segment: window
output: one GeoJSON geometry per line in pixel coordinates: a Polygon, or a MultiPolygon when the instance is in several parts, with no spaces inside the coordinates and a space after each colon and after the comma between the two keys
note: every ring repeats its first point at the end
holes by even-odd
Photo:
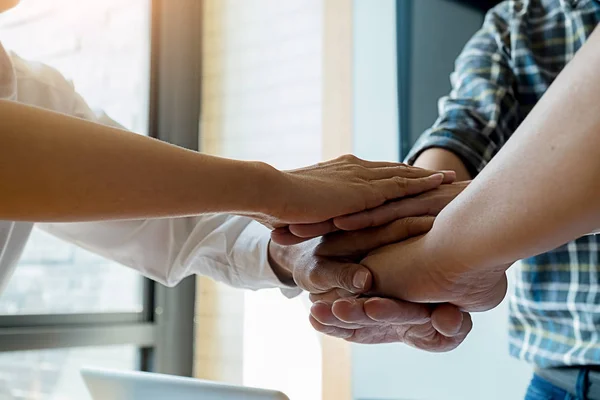
{"type": "MultiPolygon", "coordinates": [[[[322,44],[323,0],[252,0],[234,1],[206,0],[205,7],[204,61],[203,65],[204,109],[202,117],[202,149],[206,152],[230,158],[263,160],[281,169],[290,169],[319,162],[322,152],[322,44]]],[[[202,321],[213,328],[220,339],[199,355],[208,366],[199,369],[201,378],[220,378],[237,384],[282,390],[292,399],[316,399],[321,397],[321,351],[318,337],[308,322],[308,306],[299,299],[288,300],[278,290],[244,291],[224,290],[218,284],[212,295],[219,299],[215,308],[198,316],[202,321]],[[221,348],[222,357],[213,357],[221,348]]],[[[199,300],[210,302],[208,295],[199,300]]]]}
{"type": "MultiPolygon", "coordinates": [[[[27,0],[1,17],[0,38],[7,49],[27,59],[43,62],[57,69],[68,79],[72,80],[76,89],[94,109],[103,111],[128,129],[143,133],[147,133],[147,116],[149,89],[149,0],[95,2],[72,0],[49,2],[42,0],[27,0]]],[[[0,298],[0,314],[27,314],[142,311],[142,279],[134,272],[57,239],[36,229],[33,233],[18,268],[6,291],[0,298]]]]}
{"type": "MultiPolygon", "coordinates": [[[[33,400],[57,400],[86,399],[87,395],[79,375],[79,367],[86,365],[124,369],[140,369],[191,376],[191,361],[185,357],[192,352],[194,288],[193,281],[184,282],[174,289],[166,289],[143,278],[136,272],[57,239],[41,230],[34,230],[14,275],[0,298],[0,397],[33,400]]],[[[197,68],[192,64],[193,75],[186,69],[190,57],[197,53],[195,32],[179,28],[193,26],[199,16],[194,13],[197,0],[180,0],[177,4],[164,0],[53,0],[25,0],[14,9],[0,15],[0,40],[3,46],[28,60],[39,61],[52,66],[73,82],[76,89],[94,110],[101,110],[127,129],[191,147],[197,142],[199,104],[189,100],[200,90],[200,85],[187,85],[183,91],[181,82],[192,82],[197,68]],[[167,54],[165,43],[178,42],[176,54],[167,54]],[[189,106],[170,111],[168,105],[183,102],[189,106]],[[182,122],[195,119],[195,123],[182,126],[182,122]]]]}
{"type": "Polygon", "coordinates": [[[0,314],[8,315],[37,314],[95,313],[106,312],[141,312],[143,307],[143,280],[137,273],[58,239],[36,228],[32,234],[13,277],[0,297],[0,314]]]}
{"type": "Polygon", "coordinates": [[[100,367],[129,370],[136,369],[138,364],[138,352],[134,346],[107,346],[99,347],[16,352],[0,354],[0,398],[4,399],[8,398],[17,400],[32,399],[50,399],[54,400],[71,399],[86,399],[88,395],[85,387],[79,376],[79,368],[84,365],[92,365],[100,367]]]}

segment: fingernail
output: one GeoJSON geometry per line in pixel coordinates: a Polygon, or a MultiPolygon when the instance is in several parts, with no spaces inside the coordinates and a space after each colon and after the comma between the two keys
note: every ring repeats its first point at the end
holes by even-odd
{"type": "Polygon", "coordinates": [[[454,171],[446,170],[442,170],[444,171],[440,171],[444,174],[444,182],[449,183],[454,182],[456,179],[456,172],[454,171]]]}
{"type": "Polygon", "coordinates": [[[446,175],[456,175],[456,172],[452,170],[441,170],[443,171],[439,171],[445,174],[446,175]]]}
{"type": "Polygon", "coordinates": [[[338,338],[343,339],[347,339],[353,336],[354,334],[354,332],[352,331],[342,331],[341,333],[340,331],[338,338]]]}
{"type": "Polygon", "coordinates": [[[364,306],[366,306],[367,304],[371,304],[376,303],[380,300],[377,298],[372,298],[365,301],[364,306]]]}
{"type": "Polygon", "coordinates": [[[366,286],[368,278],[368,274],[365,270],[361,270],[356,273],[355,274],[353,278],[353,284],[355,288],[360,289],[364,289],[366,286]]]}

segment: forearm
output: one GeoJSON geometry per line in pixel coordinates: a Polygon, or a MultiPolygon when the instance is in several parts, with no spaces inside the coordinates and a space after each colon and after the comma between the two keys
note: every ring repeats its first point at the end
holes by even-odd
{"type": "Polygon", "coordinates": [[[455,258],[481,267],[505,264],[552,249],[600,227],[600,187],[598,180],[600,169],[600,115],[594,105],[600,103],[600,78],[597,73],[600,63],[600,53],[594,50],[600,46],[600,30],[591,36],[588,42],[559,76],[545,95],[505,146],[460,196],[439,215],[432,231],[437,243],[455,258]]]}
{"type": "Polygon", "coordinates": [[[0,100],[0,215],[0,219],[44,221],[80,221],[102,219],[124,219],[192,215],[209,212],[263,212],[264,201],[276,201],[271,188],[277,187],[278,172],[264,164],[237,161],[208,156],[166,144],[156,140],[75,118],[7,101],[0,100]]]}
{"type": "Polygon", "coordinates": [[[414,163],[414,166],[426,169],[441,170],[450,170],[456,172],[457,181],[466,181],[472,179],[466,167],[459,157],[450,151],[442,148],[430,148],[421,153],[414,163]]]}

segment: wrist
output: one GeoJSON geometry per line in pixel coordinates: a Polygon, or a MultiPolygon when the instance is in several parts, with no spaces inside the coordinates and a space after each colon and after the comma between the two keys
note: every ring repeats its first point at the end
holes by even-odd
{"type": "Polygon", "coordinates": [[[282,283],[289,286],[296,286],[293,277],[293,268],[289,260],[290,246],[282,246],[269,240],[268,251],[268,261],[274,273],[280,281],[282,283]]]}
{"type": "Polygon", "coordinates": [[[245,162],[249,167],[248,175],[253,179],[245,179],[246,190],[244,196],[249,201],[248,210],[241,210],[270,216],[277,217],[281,214],[281,210],[284,206],[284,201],[282,193],[285,191],[285,176],[283,172],[264,162],[245,162]]]}
{"type": "Polygon", "coordinates": [[[504,259],[499,255],[494,253],[494,249],[479,245],[476,233],[464,229],[463,218],[454,214],[449,206],[436,217],[433,227],[427,235],[428,242],[433,244],[436,253],[440,259],[448,260],[455,265],[460,265],[464,270],[475,271],[482,271],[487,270],[491,272],[506,271],[511,264],[518,260],[508,260],[504,259]]]}

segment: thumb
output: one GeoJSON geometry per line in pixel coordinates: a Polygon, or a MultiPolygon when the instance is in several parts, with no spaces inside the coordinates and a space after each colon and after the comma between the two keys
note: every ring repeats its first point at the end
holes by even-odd
{"type": "Polygon", "coordinates": [[[333,260],[322,258],[310,268],[304,269],[296,270],[294,274],[294,278],[298,286],[307,291],[314,294],[323,293],[336,289],[342,289],[354,294],[361,294],[371,289],[373,279],[370,271],[365,267],[359,264],[338,262],[333,260]]]}

